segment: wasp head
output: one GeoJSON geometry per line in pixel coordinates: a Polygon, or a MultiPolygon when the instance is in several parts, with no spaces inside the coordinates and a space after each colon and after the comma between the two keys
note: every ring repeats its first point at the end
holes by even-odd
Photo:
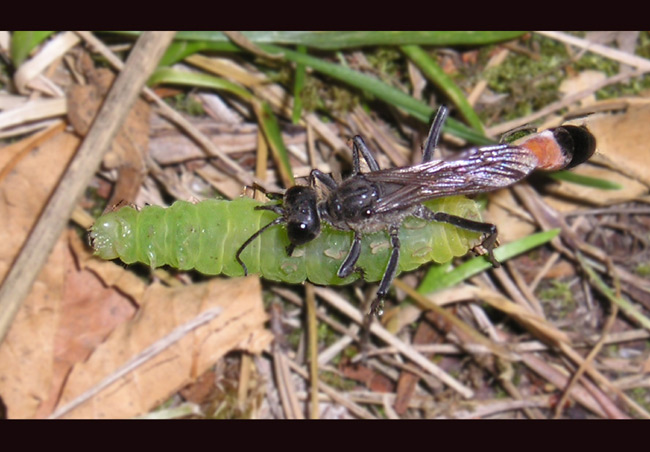
{"type": "Polygon", "coordinates": [[[283,200],[283,214],[287,229],[289,239],[291,243],[291,250],[296,246],[307,243],[315,239],[320,233],[321,226],[317,206],[317,198],[315,190],[309,187],[301,186],[293,186],[286,191],[283,200]]]}

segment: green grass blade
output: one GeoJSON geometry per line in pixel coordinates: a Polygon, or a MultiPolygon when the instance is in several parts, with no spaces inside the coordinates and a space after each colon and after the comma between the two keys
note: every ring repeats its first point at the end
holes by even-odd
{"type": "Polygon", "coordinates": [[[52,31],[17,31],[12,34],[11,45],[11,55],[14,66],[17,67],[21,65],[24,60],[28,57],[31,51],[35,48],[54,32],[52,31]]]}
{"type": "MultiPolygon", "coordinates": [[[[460,265],[451,271],[448,271],[451,266],[450,264],[432,266],[424,278],[418,289],[419,293],[426,294],[457,285],[461,282],[493,266],[484,257],[480,256],[472,259],[460,265]]],[[[537,233],[516,241],[502,246],[494,250],[495,257],[502,262],[550,241],[560,233],[560,229],[553,229],[546,231],[537,233]]]]}
{"type": "Polygon", "coordinates": [[[422,71],[426,77],[442,90],[451,101],[459,110],[462,115],[471,127],[482,132],[483,128],[482,122],[468,101],[465,95],[461,90],[443,70],[436,61],[429,56],[420,46],[413,45],[401,46],[401,51],[409,57],[422,71]]]}
{"type": "Polygon", "coordinates": [[[224,79],[205,74],[178,70],[166,67],[162,67],[157,69],[147,83],[151,86],[161,84],[167,84],[202,87],[229,92],[248,102],[252,102],[254,98],[251,93],[241,86],[224,79]]]}
{"type": "MultiPolygon", "coordinates": [[[[400,107],[410,114],[423,122],[428,123],[434,112],[433,108],[401,91],[377,79],[358,72],[338,64],[334,64],[312,56],[275,46],[259,44],[260,48],[269,53],[282,53],[287,60],[305,65],[317,71],[367,92],[389,104],[400,107]]],[[[492,144],[493,142],[480,133],[449,117],[444,127],[445,131],[476,144],[492,144]]]]}
{"type": "MultiPolygon", "coordinates": [[[[514,39],[524,33],[520,31],[327,31],[323,32],[301,31],[245,31],[241,33],[253,43],[264,44],[303,45],[308,47],[326,50],[335,50],[356,47],[386,45],[447,45],[479,45],[514,39]]],[[[228,38],[222,32],[198,31],[180,31],[175,38],[179,40],[198,41],[227,42],[228,38]]]]}
{"type": "MultiPolygon", "coordinates": [[[[243,36],[253,43],[260,44],[302,45],[323,50],[338,50],[355,47],[385,45],[393,46],[400,45],[421,45],[442,46],[461,45],[476,46],[514,39],[526,32],[519,31],[346,31],[326,32],[282,31],[250,31],[242,32],[243,36]]],[[[222,32],[214,31],[179,31],[175,37],[175,41],[161,60],[161,65],[166,66],[175,63],[192,54],[203,50],[222,51],[237,51],[241,50],[234,44],[222,32]]],[[[128,36],[137,37],[142,32],[132,31],[113,31],[112,33],[128,36]]]]}
{"type": "Polygon", "coordinates": [[[567,171],[558,171],[548,175],[548,177],[558,180],[565,181],[585,186],[606,190],[620,190],[624,187],[617,183],[598,178],[594,178],[567,171]]]}
{"type": "MultiPolygon", "coordinates": [[[[302,114],[302,92],[305,83],[306,69],[305,65],[298,63],[295,70],[294,77],[294,86],[293,88],[294,102],[292,114],[292,121],[295,125],[298,123],[302,114]]],[[[302,45],[296,50],[300,53],[306,54],[307,50],[305,46],[302,45]]]]}
{"type": "Polygon", "coordinates": [[[602,294],[606,296],[610,301],[610,302],[618,305],[625,315],[635,320],[645,329],[650,330],[650,319],[647,317],[636,307],[630,301],[623,297],[618,297],[613,289],[610,288],[599,276],[580,253],[577,253],[576,255],[582,267],[587,273],[590,279],[602,294]]]}
{"type": "Polygon", "coordinates": [[[288,151],[283,141],[279,125],[276,117],[268,103],[265,101],[261,103],[261,111],[259,114],[260,123],[263,131],[270,145],[276,163],[286,187],[293,186],[295,183],[291,166],[289,160],[288,151]]]}
{"type": "Polygon", "coordinates": [[[238,52],[242,49],[229,41],[220,42],[202,41],[174,41],[168,48],[160,61],[159,66],[170,66],[180,61],[189,56],[203,51],[220,52],[238,52]]]}
{"type": "MultiPolygon", "coordinates": [[[[332,63],[303,53],[271,45],[259,44],[260,48],[270,53],[283,53],[287,60],[303,65],[369,93],[381,100],[392,105],[396,105],[423,122],[428,123],[433,115],[434,110],[426,104],[377,79],[360,73],[341,65],[332,63]]],[[[188,32],[189,34],[181,33],[180,36],[188,39],[202,37],[206,40],[199,42],[176,42],[172,44],[163,58],[162,63],[170,64],[197,52],[205,50],[220,51],[242,51],[238,47],[226,40],[224,35],[222,40],[217,32],[188,32]]],[[[475,144],[485,145],[494,143],[479,132],[451,118],[445,124],[445,131],[475,144]]],[[[485,42],[498,38],[505,39],[504,35],[489,34],[484,36],[485,42]]],[[[251,39],[259,36],[252,33],[243,33],[254,42],[261,42],[265,39],[251,39]]],[[[267,35],[265,40],[270,40],[271,35],[267,35]]],[[[475,40],[479,35],[473,35],[475,40]]]]}
{"type": "Polygon", "coordinates": [[[294,184],[293,173],[289,161],[288,152],[283,142],[279,125],[268,103],[264,102],[260,104],[251,93],[239,85],[224,79],[205,74],[177,70],[170,68],[158,68],[149,80],[150,85],[169,84],[208,88],[226,91],[236,95],[241,99],[259,106],[257,110],[261,127],[270,145],[275,160],[284,181],[289,186],[294,184]]]}

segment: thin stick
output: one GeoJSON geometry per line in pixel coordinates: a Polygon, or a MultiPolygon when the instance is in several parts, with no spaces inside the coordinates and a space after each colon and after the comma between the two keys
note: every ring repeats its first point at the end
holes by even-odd
{"type": "MultiPolygon", "coordinates": [[[[333,400],[349,409],[352,413],[363,419],[373,419],[377,418],[360,406],[349,400],[349,394],[342,394],[319,380],[318,382],[318,386],[320,390],[333,400]]],[[[288,363],[291,369],[307,381],[309,378],[309,373],[304,369],[292,360],[288,359],[288,363]]]]}
{"type": "Polygon", "coordinates": [[[508,131],[529,123],[531,123],[552,113],[568,106],[590,95],[596,91],[609,85],[621,82],[627,79],[643,75],[648,71],[644,69],[631,72],[621,73],[598,82],[586,89],[567,96],[560,100],[552,103],[541,109],[525,117],[502,123],[490,128],[485,132],[489,135],[494,136],[500,135],[508,131]]]}
{"type": "MultiPolygon", "coordinates": [[[[470,398],[474,396],[472,389],[462,384],[415,350],[409,345],[400,340],[390,333],[377,322],[373,322],[371,326],[371,332],[385,342],[393,346],[402,354],[420,366],[453,389],[466,398],[470,398]]],[[[337,294],[332,291],[320,288],[316,288],[315,293],[359,324],[362,324],[364,320],[362,313],[337,294]]]]}
{"type": "Polygon", "coordinates": [[[174,36],[174,32],[145,32],[138,40],[127,61],[125,68],[117,78],[87,136],[74,157],[47,205],[8,273],[0,290],[0,342],[4,339],[19,308],[68,221],[79,198],[89,183],[116,133],[120,128],[136,100],[144,84],[156,67],[164,52],[174,36]]]}
{"type": "Polygon", "coordinates": [[[309,360],[310,382],[311,402],[310,419],[319,419],[318,388],[318,369],[319,365],[318,358],[318,345],[317,330],[318,326],[317,317],[317,309],[314,292],[314,286],[309,283],[305,283],[305,289],[308,325],[308,338],[309,360]]]}
{"type": "MultiPolygon", "coordinates": [[[[586,357],[569,381],[559,401],[556,405],[554,416],[555,419],[559,419],[563,413],[563,408],[569,397],[572,387],[576,385],[579,380],[586,371],[588,366],[591,366],[595,357],[600,351],[605,343],[607,337],[617,317],[619,308],[617,304],[610,302],[611,308],[611,313],[603,328],[602,335],[600,339],[586,357]]],[[[611,259],[607,259],[607,265],[610,270],[610,275],[613,277],[616,290],[616,296],[621,299],[620,279],[619,281],[614,267],[612,263],[611,259]]],[[[607,405],[602,407],[607,413],[607,405]]]]}
{"type": "MultiPolygon", "coordinates": [[[[142,90],[146,97],[155,103],[160,109],[160,114],[170,120],[182,129],[200,145],[202,149],[212,156],[219,158],[221,162],[225,164],[236,178],[246,186],[252,186],[256,184],[264,188],[267,192],[278,191],[277,187],[253,177],[236,162],[227,155],[220,149],[202,132],[182,115],[165,103],[154,91],[147,87],[142,90]]],[[[124,63],[114,54],[99,40],[90,33],[86,32],[78,32],[79,35],[88,43],[95,47],[100,54],[106,58],[111,65],[118,69],[122,68],[124,63]]]]}
{"type": "Polygon", "coordinates": [[[650,71],[650,60],[603,45],[595,43],[560,32],[548,31],[537,31],[536,33],[552,39],[572,45],[603,56],[608,58],[644,71],[650,71]]]}

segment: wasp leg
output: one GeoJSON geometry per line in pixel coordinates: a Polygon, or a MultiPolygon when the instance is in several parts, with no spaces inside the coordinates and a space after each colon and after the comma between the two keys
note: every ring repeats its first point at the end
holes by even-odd
{"type": "Polygon", "coordinates": [[[360,151],[366,161],[371,172],[378,171],[380,170],[378,163],[369,150],[361,136],[357,135],[353,139],[353,175],[360,173],[360,160],[359,153],[360,151]]]}
{"type": "Polygon", "coordinates": [[[258,183],[253,181],[252,188],[265,194],[269,199],[273,200],[277,200],[282,199],[283,195],[283,193],[274,192],[270,192],[264,187],[258,183]]]}
{"type": "Polygon", "coordinates": [[[341,265],[337,273],[338,277],[345,278],[351,274],[356,271],[360,273],[363,278],[364,275],[363,270],[355,265],[360,257],[361,249],[361,235],[355,232],[351,247],[345,259],[341,265]]]}
{"type": "Polygon", "coordinates": [[[431,161],[433,158],[433,153],[438,143],[442,131],[442,127],[448,115],[448,109],[444,106],[440,106],[433,120],[423,151],[423,163],[431,161]]]}
{"type": "Polygon", "coordinates": [[[318,180],[323,184],[330,190],[334,190],[339,186],[336,182],[330,175],[323,172],[317,169],[313,169],[310,173],[310,186],[315,188],[315,181],[318,180]]]}
{"type": "Polygon", "coordinates": [[[481,245],[484,246],[488,253],[487,258],[494,268],[500,267],[500,263],[496,259],[493,253],[497,237],[497,229],[495,225],[490,223],[479,222],[441,212],[434,212],[422,205],[421,208],[414,216],[430,221],[432,221],[448,223],[460,228],[485,234],[486,236],[481,245]]]}
{"type": "Polygon", "coordinates": [[[392,249],[388,264],[375,297],[370,306],[369,312],[365,316],[362,327],[361,349],[362,351],[362,361],[366,360],[370,342],[370,329],[375,316],[380,317],[383,313],[383,301],[396,274],[399,260],[400,250],[400,243],[398,235],[399,227],[390,227],[390,236],[392,249]]]}
{"type": "Polygon", "coordinates": [[[380,317],[383,313],[383,301],[393,280],[394,280],[398,267],[400,252],[400,243],[398,235],[399,228],[394,226],[390,228],[390,238],[392,249],[388,264],[385,272],[383,276],[374,300],[371,305],[370,310],[370,315],[374,314],[380,317]]]}

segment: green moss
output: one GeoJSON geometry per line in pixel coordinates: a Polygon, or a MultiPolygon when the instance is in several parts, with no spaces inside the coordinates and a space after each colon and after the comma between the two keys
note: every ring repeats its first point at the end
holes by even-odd
{"type": "Polygon", "coordinates": [[[8,84],[10,79],[8,75],[8,66],[5,61],[4,59],[0,58],[0,90],[5,90],[8,84]]]}
{"type": "MultiPolygon", "coordinates": [[[[313,72],[307,72],[301,96],[304,110],[312,112],[319,110],[335,116],[345,116],[355,108],[362,103],[363,93],[313,72]]],[[[364,49],[364,55],[370,67],[355,68],[364,72],[369,72],[378,78],[391,85],[400,87],[405,83],[403,79],[406,73],[405,66],[405,61],[401,53],[397,49],[380,47],[375,49],[364,49]]],[[[344,53],[339,54],[342,64],[348,64],[344,53]]]]}
{"type": "Polygon", "coordinates": [[[559,300],[563,301],[568,302],[572,301],[573,297],[569,286],[567,283],[559,281],[551,281],[551,287],[540,290],[539,296],[542,301],[548,301],[559,300]]]}
{"type": "Polygon", "coordinates": [[[85,198],[91,205],[88,213],[94,218],[97,218],[102,215],[106,207],[108,200],[104,197],[100,195],[97,188],[90,186],[85,189],[85,198]]]}
{"type": "Polygon", "coordinates": [[[620,352],[618,344],[610,344],[612,345],[608,345],[605,349],[607,353],[607,356],[611,357],[615,357],[619,356],[620,352]]]}
{"type": "Polygon", "coordinates": [[[510,397],[509,393],[506,392],[502,387],[497,385],[497,386],[494,387],[495,392],[495,396],[493,396],[497,399],[506,399],[510,397]]]}
{"type": "Polygon", "coordinates": [[[304,332],[302,329],[296,328],[291,331],[287,337],[287,341],[292,349],[297,349],[299,343],[304,332]]]}
{"type": "Polygon", "coordinates": [[[366,52],[365,55],[367,60],[376,71],[379,78],[394,86],[396,82],[400,82],[405,73],[405,61],[403,55],[395,48],[380,47],[372,51],[366,52]]]}
{"type": "Polygon", "coordinates": [[[646,277],[650,276],[650,263],[646,262],[645,263],[641,263],[636,266],[635,271],[639,276],[646,277]]]}
{"type": "MultiPolygon", "coordinates": [[[[566,77],[566,66],[568,59],[565,47],[558,42],[535,35],[525,42],[532,54],[540,56],[536,59],[527,54],[511,52],[502,64],[486,70],[484,74],[490,89],[495,92],[509,95],[504,101],[498,103],[502,111],[500,120],[508,120],[525,116],[541,108],[558,99],[558,89],[560,84],[566,77]]],[[[495,115],[495,111],[489,111],[489,116],[495,115]]]]}
{"type": "MultiPolygon", "coordinates": [[[[601,71],[609,77],[619,73],[620,67],[618,62],[587,51],[576,61],[570,60],[575,55],[569,55],[563,43],[534,34],[528,39],[523,39],[518,42],[539,58],[535,58],[521,52],[512,52],[500,66],[485,70],[485,76],[492,91],[508,95],[504,101],[485,108],[480,114],[484,121],[496,116],[501,121],[513,119],[527,115],[559,99],[558,89],[563,80],[570,76],[586,70],[601,71]]],[[[650,76],[644,76],[622,83],[606,87],[596,92],[597,98],[602,99],[636,95],[650,88],[650,76]]],[[[647,31],[640,34],[637,55],[646,57],[650,56],[650,36],[647,31]]],[[[583,37],[581,33],[573,33],[577,36],[583,37]]],[[[481,53],[489,51],[486,47],[481,53]]]]}
{"type": "MultiPolygon", "coordinates": [[[[650,76],[646,75],[634,78],[624,83],[620,83],[608,86],[596,92],[596,97],[601,100],[629,96],[635,96],[650,88],[650,76]]],[[[603,72],[608,77],[614,76],[620,72],[620,63],[590,52],[586,52],[573,66],[576,71],[593,70],[603,72]]],[[[636,51],[636,55],[645,58],[650,58],[650,34],[647,32],[640,33],[638,45],[636,51]]]]}
{"type": "Polygon", "coordinates": [[[167,103],[174,108],[179,111],[184,112],[191,116],[197,117],[206,115],[203,106],[196,98],[188,93],[180,93],[172,97],[166,99],[167,103]]]}
{"type": "Polygon", "coordinates": [[[648,388],[642,387],[637,387],[629,391],[630,397],[637,403],[642,406],[647,410],[650,410],[650,393],[648,388]]]}
{"type": "Polygon", "coordinates": [[[357,387],[357,382],[345,378],[338,374],[331,372],[325,371],[321,371],[319,375],[320,380],[326,384],[336,389],[344,391],[351,391],[357,387]]]}
{"type": "Polygon", "coordinates": [[[329,83],[324,81],[319,77],[312,74],[307,74],[301,96],[304,110],[311,112],[319,110],[324,111],[335,116],[339,115],[344,116],[355,108],[360,102],[360,95],[345,87],[334,82],[329,83]]]}
{"type": "Polygon", "coordinates": [[[646,31],[642,31],[639,36],[639,40],[638,45],[636,49],[636,55],[646,59],[650,59],[650,32],[646,31]]]}
{"type": "Polygon", "coordinates": [[[563,317],[570,312],[574,310],[575,306],[575,301],[569,285],[567,283],[560,281],[552,281],[550,287],[547,287],[540,290],[538,295],[541,300],[551,304],[556,313],[559,317],[563,317]]]}

